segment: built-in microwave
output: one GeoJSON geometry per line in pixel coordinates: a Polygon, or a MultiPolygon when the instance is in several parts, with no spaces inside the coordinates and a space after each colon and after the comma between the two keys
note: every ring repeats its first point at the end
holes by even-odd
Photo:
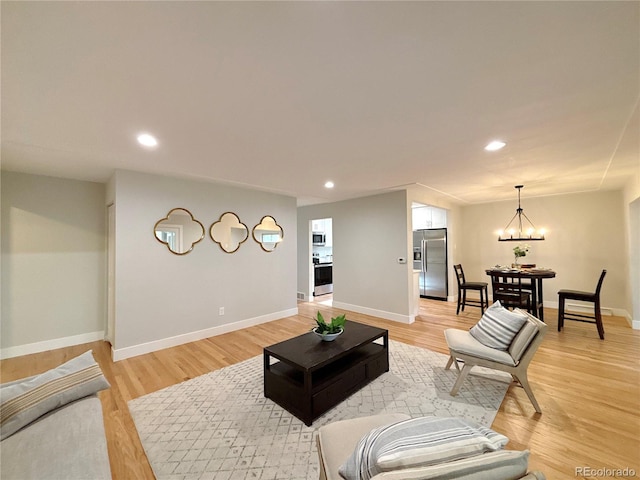
{"type": "Polygon", "coordinates": [[[312,244],[315,246],[324,246],[325,244],[326,238],[324,233],[312,233],[312,244]]]}

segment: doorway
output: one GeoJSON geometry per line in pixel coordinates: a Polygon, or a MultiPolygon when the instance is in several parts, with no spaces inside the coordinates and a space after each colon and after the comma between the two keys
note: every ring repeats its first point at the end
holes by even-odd
{"type": "Polygon", "coordinates": [[[312,266],[310,273],[310,297],[312,301],[321,303],[332,302],[333,294],[333,222],[332,218],[318,218],[310,221],[311,254],[310,263],[312,266]]]}

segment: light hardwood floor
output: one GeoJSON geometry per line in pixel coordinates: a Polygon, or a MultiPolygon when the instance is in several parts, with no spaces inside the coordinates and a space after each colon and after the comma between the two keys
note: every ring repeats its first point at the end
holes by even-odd
{"type": "MultiPolygon", "coordinates": [[[[621,317],[604,317],[606,340],[599,340],[595,326],[576,322],[567,322],[563,333],[557,333],[556,310],[545,309],[549,332],[529,368],[530,382],[544,413],[537,415],[522,389],[512,384],[491,427],[511,438],[507,448],[531,450],[530,467],[545,472],[549,480],[576,478],[575,467],[608,468],[633,468],[640,476],[640,332],[633,331],[621,317]]],[[[312,317],[319,308],[326,316],[343,312],[323,304],[300,302],[298,315],[242,330],[117,362],[110,361],[110,346],[103,341],[0,361],[0,381],[4,382],[45,371],[91,348],[111,385],[110,389],[101,393],[112,473],[115,480],[154,478],[127,407],[129,400],[261,354],[263,347],[308,331],[313,325],[312,317]]],[[[349,319],[389,329],[391,339],[447,354],[443,331],[447,328],[467,329],[480,319],[479,309],[467,307],[467,311],[455,316],[455,304],[422,299],[419,317],[414,324],[408,325],[348,312],[349,319]]]]}

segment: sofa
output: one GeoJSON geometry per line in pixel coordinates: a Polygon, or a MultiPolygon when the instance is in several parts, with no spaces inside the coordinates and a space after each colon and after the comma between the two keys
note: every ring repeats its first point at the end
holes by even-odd
{"type": "MultiPolygon", "coordinates": [[[[545,476],[540,472],[528,472],[528,451],[523,452],[506,450],[500,450],[432,466],[400,468],[379,473],[372,477],[372,480],[403,480],[436,479],[483,480],[544,480],[545,476]]],[[[397,413],[390,413],[339,421],[320,427],[316,438],[320,467],[320,480],[343,480],[344,478],[338,471],[349,460],[361,440],[365,436],[379,427],[401,423],[410,419],[408,415],[397,413]]]]}
{"type": "Polygon", "coordinates": [[[95,479],[111,479],[101,401],[95,393],[109,386],[90,351],[56,368],[36,376],[0,385],[0,414],[2,418],[0,449],[0,476],[3,480],[50,479],[80,480],[95,479]]]}

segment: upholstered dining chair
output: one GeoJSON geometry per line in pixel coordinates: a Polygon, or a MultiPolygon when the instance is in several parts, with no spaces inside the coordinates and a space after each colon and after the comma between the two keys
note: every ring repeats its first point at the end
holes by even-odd
{"type": "Polygon", "coordinates": [[[464,272],[461,264],[454,265],[458,288],[458,295],[456,315],[459,315],[460,310],[464,311],[465,305],[480,307],[482,315],[488,306],[488,284],[485,282],[468,282],[466,281],[464,272]],[[470,290],[479,292],[479,300],[472,298],[467,299],[467,291],[470,290]]]}
{"type": "Polygon", "coordinates": [[[604,330],[602,322],[600,298],[600,293],[604,278],[607,272],[603,269],[597,284],[595,292],[589,292],[573,290],[560,290],[558,293],[559,302],[558,315],[558,331],[560,332],[564,326],[564,320],[572,320],[596,324],[600,339],[604,340],[604,330]],[[566,311],[566,300],[573,300],[593,303],[593,314],[582,314],[566,311]]]}
{"type": "MultiPolygon", "coordinates": [[[[473,367],[480,366],[509,373],[516,382],[523,388],[536,411],[542,413],[541,409],[535,397],[528,381],[527,370],[532,359],[541,343],[547,331],[547,325],[527,312],[517,309],[511,312],[496,304],[488,308],[486,313],[476,326],[469,330],[447,329],[444,333],[449,348],[450,356],[445,368],[448,371],[453,364],[459,373],[450,394],[456,396],[464,381],[473,367]],[[480,327],[485,318],[491,320],[494,309],[498,310],[501,320],[509,334],[491,338],[474,333],[474,329],[480,327]],[[458,362],[464,362],[461,370],[458,362]],[[521,321],[524,316],[524,323],[516,323],[521,321]],[[505,345],[498,344],[505,341],[505,345]]],[[[490,335],[496,335],[496,323],[489,326],[490,335]]]]}

